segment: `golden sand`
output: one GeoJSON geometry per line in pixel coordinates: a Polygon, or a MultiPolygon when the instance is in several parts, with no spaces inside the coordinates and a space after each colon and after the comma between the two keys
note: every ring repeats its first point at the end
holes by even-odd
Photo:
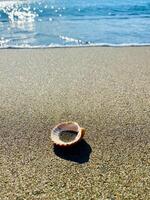
{"type": "Polygon", "coordinates": [[[149,199],[150,189],[150,86],[150,47],[111,48],[97,47],[91,47],[89,48],[63,48],[41,49],[26,49],[0,50],[0,199],[5,200],[39,199],[46,200],[54,199],[75,200],[79,199],[118,200],[126,199],[127,200],[149,199]],[[86,135],[80,145],[69,151],[62,152],[57,147],[53,147],[50,137],[50,132],[54,125],[63,121],[77,121],[79,125],[86,128],[86,135]]]}

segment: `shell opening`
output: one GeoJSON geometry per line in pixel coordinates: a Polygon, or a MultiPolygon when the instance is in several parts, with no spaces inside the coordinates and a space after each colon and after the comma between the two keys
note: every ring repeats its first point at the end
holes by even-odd
{"type": "Polygon", "coordinates": [[[59,124],[55,127],[53,129],[51,133],[51,138],[54,143],[61,146],[68,146],[76,143],[84,136],[85,130],[79,126],[76,122],[64,122],[59,124]]]}
{"type": "Polygon", "coordinates": [[[61,131],[59,135],[59,139],[64,142],[72,142],[76,137],[78,133],[79,132],[68,130],[64,130],[66,131],[61,131]]]}

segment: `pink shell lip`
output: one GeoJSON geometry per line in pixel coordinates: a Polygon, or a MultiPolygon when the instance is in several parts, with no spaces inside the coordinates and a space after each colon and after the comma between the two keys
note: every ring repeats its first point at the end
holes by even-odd
{"type": "Polygon", "coordinates": [[[80,127],[78,124],[79,123],[68,121],[70,122],[66,122],[60,123],[53,128],[51,132],[51,138],[54,144],[59,146],[62,147],[68,147],[73,145],[79,142],[83,137],[85,133],[85,129],[80,127]],[[73,131],[77,132],[77,134],[74,140],[73,140],[69,142],[65,142],[63,141],[59,138],[59,134],[63,131],[73,131]]]}

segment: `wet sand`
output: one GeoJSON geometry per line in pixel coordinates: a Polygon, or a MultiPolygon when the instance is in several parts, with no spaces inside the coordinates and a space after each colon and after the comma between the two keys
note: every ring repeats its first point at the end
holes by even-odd
{"type": "Polygon", "coordinates": [[[74,48],[32,49],[12,49],[0,50],[0,199],[5,200],[29,200],[40,199],[45,200],[56,199],[75,200],[79,199],[118,200],[127,199],[125,200],[141,199],[148,200],[150,193],[150,47],[109,48],[101,47],[92,47],[88,48],[74,48]],[[53,145],[50,139],[50,130],[59,122],[70,120],[77,121],[79,125],[86,128],[86,134],[83,141],[75,148],[68,151],[62,151],[53,145]]]}

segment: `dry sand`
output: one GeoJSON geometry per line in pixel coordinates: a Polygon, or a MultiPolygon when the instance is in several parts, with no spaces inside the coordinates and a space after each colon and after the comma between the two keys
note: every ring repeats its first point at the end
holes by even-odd
{"type": "Polygon", "coordinates": [[[68,200],[86,199],[93,200],[120,200],[124,199],[129,200],[148,200],[150,193],[150,47],[110,48],[91,47],[89,48],[69,48],[33,49],[12,49],[0,50],[0,200],[33,200],[37,199],[48,200],[68,200]],[[50,131],[53,126],[62,121],[66,121],[73,120],[78,122],[82,126],[86,128],[85,140],[74,149],[69,152],[64,152],[57,148],[53,148],[53,145],[50,139],[50,131]]]}

